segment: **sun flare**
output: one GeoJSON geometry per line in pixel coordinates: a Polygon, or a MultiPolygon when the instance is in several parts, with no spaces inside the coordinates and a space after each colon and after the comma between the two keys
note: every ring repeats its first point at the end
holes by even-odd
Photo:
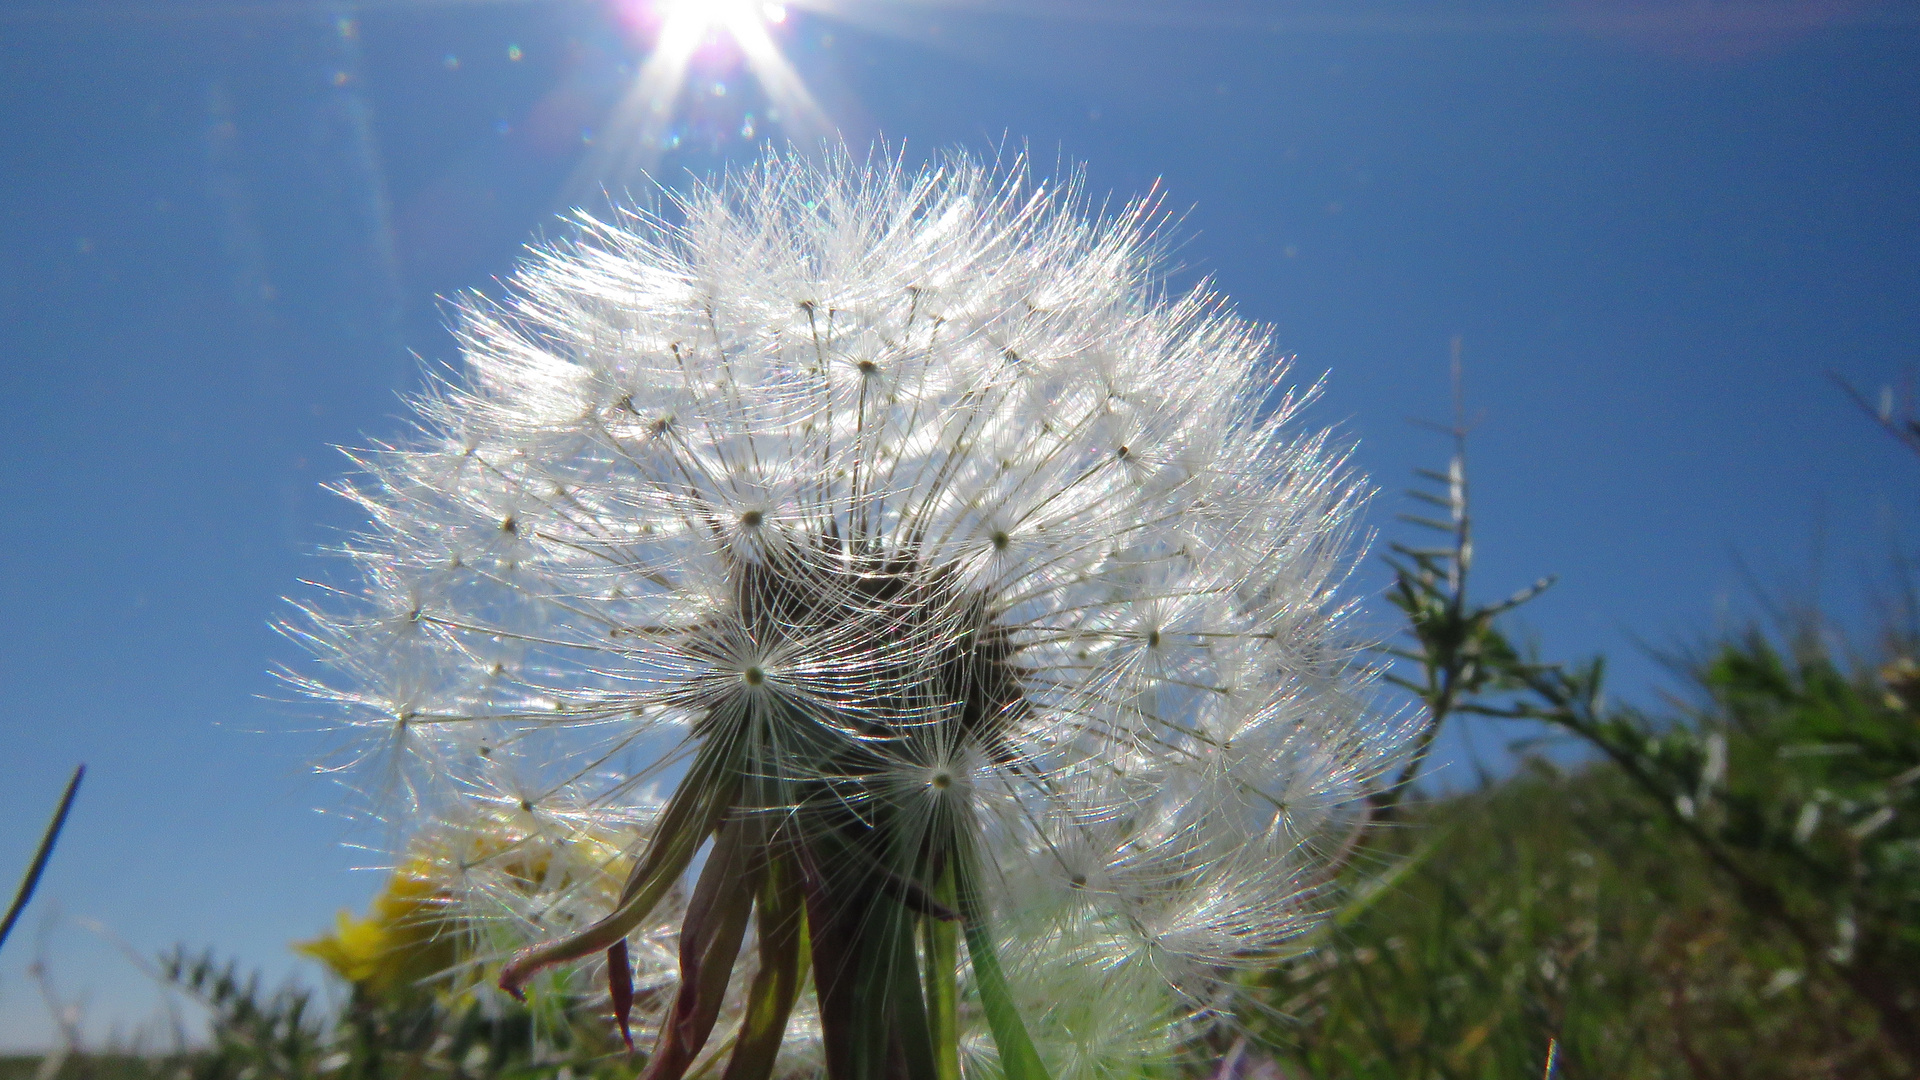
{"type": "Polygon", "coordinates": [[[786,10],[783,5],[750,0],[670,0],[661,6],[667,23],[683,22],[694,24],[701,30],[720,28],[738,36],[738,29],[752,24],[783,23],[786,18],[786,10]]]}
{"type": "Polygon", "coordinates": [[[716,50],[734,54],[766,93],[770,119],[777,118],[785,137],[803,143],[832,133],[832,126],[798,73],[782,53],[774,31],[789,21],[786,5],[755,0],[660,0],[642,7],[657,28],[647,58],[606,125],[608,137],[598,142],[576,176],[573,188],[585,190],[628,179],[633,172],[654,169],[672,141],[669,134],[689,85],[696,58],[716,50]]]}

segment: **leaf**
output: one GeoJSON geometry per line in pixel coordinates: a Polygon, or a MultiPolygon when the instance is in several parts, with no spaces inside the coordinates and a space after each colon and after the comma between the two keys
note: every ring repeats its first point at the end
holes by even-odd
{"type": "Polygon", "coordinates": [[[624,1045],[630,1055],[635,1049],[631,1031],[631,1015],[634,993],[632,973],[627,940],[622,938],[609,948],[607,954],[607,970],[611,1010],[618,1024],[624,1045]]]}
{"type": "Polygon", "coordinates": [[[806,934],[805,903],[797,869],[790,858],[775,856],[760,883],[756,924],[760,964],[748,993],[743,1021],[722,1080],[766,1080],[771,1076],[795,999],[808,966],[804,943],[806,934]]]}
{"type": "Polygon", "coordinates": [[[954,860],[959,863],[958,895],[975,982],[987,1020],[995,1041],[1006,1080],[1049,1080],[1048,1074],[1021,1019],[999,964],[981,899],[976,870],[969,855],[954,860]]]}
{"type": "Polygon", "coordinates": [[[504,966],[498,985],[517,999],[524,1000],[523,985],[540,969],[597,953],[622,940],[648,916],[675,883],[732,802],[739,776],[737,741],[710,738],[701,745],[687,773],[667,803],[645,855],[636,863],[613,913],[573,935],[524,949],[504,966]]]}
{"type": "Polygon", "coordinates": [[[1433,834],[1412,854],[1390,864],[1387,869],[1362,881],[1351,891],[1351,898],[1336,911],[1329,923],[1333,929],[1346,929],[1383,897],[1389,894],[1400,881],[1427,862],[1451,836],[1453,829],[1447,828],[1433,834]]]}
{"type": "Polygon", "coordinates": [[[758,887],[758,879],[765,874],[765,829],[759,817],[750,815],[722,823],[715,834],[715,843],[689,902],[680,942],[681,985],[662,1025],[642,1080],[679,1080],[705,1044],[718,1017],[739,951],[758,887]]]}

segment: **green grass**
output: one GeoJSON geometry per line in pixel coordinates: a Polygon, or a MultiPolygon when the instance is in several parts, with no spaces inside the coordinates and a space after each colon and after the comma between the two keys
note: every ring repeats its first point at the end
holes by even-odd
{"type": "MultiPolygon", "coordinates": [[[[1503,1080],[1540,1077],[1550,1038],[1559,1042],[1558,1076],[1618,1080],[1910,1077],[1869,1008],[1831,963],[1823,967],[1794,936],[1754,910],[1739,888],[1613,764],[1596,763],[1569,772],[1537,761],[1484,790],[1402,806],[1400,816],[1350,869],[1349,902],[1316,938],[1313,951],[1252,981],[1242,1016],[1256,1049],[1274,1061],[1288,1080],[1503,1080]]],[[[552,1077],[566,1057],[535,1053],[514,1024],[476,1026],[456,1013],[435,1014],[424,1028],[374,1010],[336,1019],[299,1011],[301,993],[267,993],[223,967],[182,957],[172,970],[217,1007],[214,1040],[207,1048],[165,1056],[75,1055],[60,1069],[58,1080],[267,1080],[271,1078],[552,1077]],[[506,1055],[476,1067],[454,1044],[476,1038],[506,1055]]],[[[632,1076],[634,1067],[620,1058],[573,1054],[574,1075],[632,1076]]],[[[570,1039],[585,1048],[606,1044],[605,1018],[589,1012],[574,1018],[570,1039]]],[[[38,1058],[0,1058],[0,1080],[34,1080],[38,1058]]]]}
{"type": "MultiPolygon", "coordinates": [[[[189,1063],[178,1058],[148,1056],[120,1053],[75,1054],[66,1058],[55,1075],[54,1080],[190,1080],[193,1074],[189,1063]]],[[[36,1080],[45,1059],[40,1056],[0,1056],[0,1080],[36,1080]]]]}
{"type": "Polygon", "coordinates": [[[1316,953],[1261,978],[1247,1020],[1259,1044],[1293,1076],[1323,1078],[1508,1078],[1541,1076],[1549,1038],[1559,1042],[1558,1075],[1569,1078],[1911,1077],[1882,1040],[1874,1013],[1836,981],[1813,970],[1800,944],[1748,912],[1737,889],[1645,805],[1645,797],[1611,766],[1597,765],[1567,775],[1535,762],[1519,775],[1482,791],[1412,807],[1356,874],[1393,873],[1393,883],[1371,902],[1349,910],[1326,932],[1316,953]]]}

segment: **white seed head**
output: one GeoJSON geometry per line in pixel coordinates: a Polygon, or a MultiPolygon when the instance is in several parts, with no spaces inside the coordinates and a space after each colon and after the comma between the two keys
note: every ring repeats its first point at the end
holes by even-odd
{"type": "MultiPolygon", "coordinates": [[[[1218,1007],[1222,971],[1271,959],[1309,924],[1328,855],[1399,750],[1400,728],[1368,707],[1369,674],[1341,625],[1359,486],[1324,432],[1301,431],[1265,336],[1203,287],[1169,296],[1161,279],[1153,204],[1093,217],[1076,181],[1057,191],[962,158],[922,172],[838,157],[819,165],[782,157],[673,201],[671,214],[580,220],[576,238],[536,250],[502,302],[465,301],[458,321],[464,367],[417,400],[418,432],[356,456],[365,478],[346,489],[372,523],[346,550],[360,576],[311,606],[292,628],[331,669],[300,684],[334,702],[380,751],[408,812],[445,823],[498,821],[504,792],[596,836],[624,824],[639,846],[659,786],[673,784],[692,744],[755,724],[750,776],[777,779],[796,805],[832,794],[859,815],[876,806],[929,833],[943,820],[976,839],[1009,979],[1056,1077],[1102,1076],[1120,1062],[1171,1053],[1218,1007]]],[[[541,900],[476,876],[501,925],[530,923],[541,900]]],[[[787,1030],[790,1069],[817,1062],[818,1023],[801,1016],[787,1030]]]]}

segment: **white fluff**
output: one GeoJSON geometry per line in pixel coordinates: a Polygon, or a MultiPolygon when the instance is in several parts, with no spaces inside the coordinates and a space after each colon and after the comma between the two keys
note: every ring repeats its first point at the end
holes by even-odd
{"type": "MultiPolygon", "coordinates": [[[[325,663],[302,687],[343,707],[407,821],[447,828],[529,810],[528,835],[644,821],[709,713],[747,695],[774,695],[864,754],[860,796],[960,817],[985,846],[1004,961],[1040,1050],[1057,1077],[1099,1076],[1130,1060],[1173,1054],[1217,1010],[1224,971],[1270,960],[1309,924],[1328,854],[1400,749],[1400,726],[1369,709],[1369,674],[1341,627],[1360,486],[1324,433],[1295,430],[1300,398],[1284,390],[1264,331],[1233,316],[1205,286],[1172,297],[1163,290],[1152,203],[1094,218],[1075,182],[1058,191],[963,158],[923,172],[838,156],[820,165],[782,156],[674,201],[669,216],[630,211],[611,224],[580,216],[577,238],[535,250],[500,304],[468,299],[459,310],[463,369],[417,400],[418,432],[356,456],[365,479],[344,490],[366,508],[371,526],[346,549],[358,576],[307,606],[294,629],[325,663]],[[892,635],[874,633],[892,615],[805,622],[768,636],[736,618],[743,568],[813,562],[826,592],[852,573],[854,544],[900,564],[938,611],[892,635]],[[915,695],[910,672],[981,620],[1010,648],[1021,704],[996,720],[991,748],[960,727],[939,695],[915,695]]],[[[814,1061],[803,1017],[788,1032],[795,1069],[814,1061]]],[[[852,594],[819,597],[822,610],[866,610],[852,594]]],[[[517,892],[494,912],[542,910],[517,892]]],[[[552,921],[522,928],[522,942],[554,933],[552,921]]]]}

